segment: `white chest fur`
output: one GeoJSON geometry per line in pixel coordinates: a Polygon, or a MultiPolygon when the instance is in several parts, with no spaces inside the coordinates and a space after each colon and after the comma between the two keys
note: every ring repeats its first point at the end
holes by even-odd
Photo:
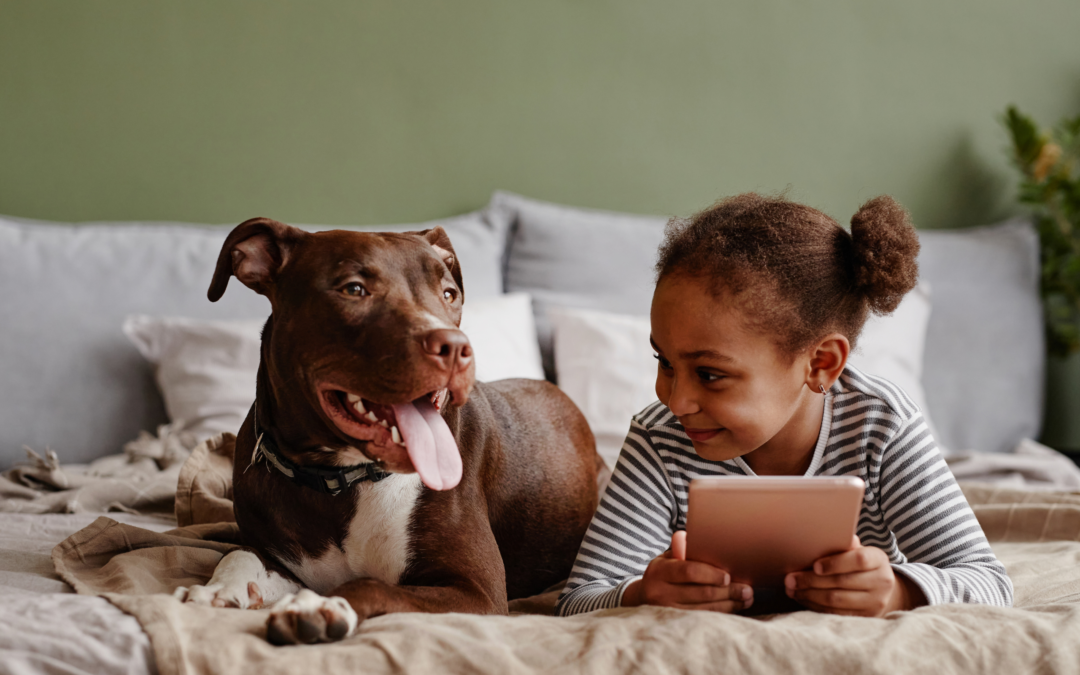
{"type": "Polygon", "coordinates": [[[298,562],[285,562],[290,570],[309,588],[321,594],[326,594],[347,581],[359,578],[374,578],[390,584],[397,584],[408,562],[409,550],[409,528],[413,511],[422,488],[419,476],[415,474],[394,474],[376,483],[364,483],[357,492],[355,513],[341,547],[332,546],[316,558],[304,557],[298,562]]]}

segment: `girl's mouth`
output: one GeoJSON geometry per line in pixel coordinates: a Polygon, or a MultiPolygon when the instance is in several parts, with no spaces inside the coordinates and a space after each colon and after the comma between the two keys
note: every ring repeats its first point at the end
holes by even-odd
{"type": "Polygon", "coordinates": [[[717,436],[724,428],[708,429],[684,428],[685,432],[692,442],[705,442],[717,436]]]}

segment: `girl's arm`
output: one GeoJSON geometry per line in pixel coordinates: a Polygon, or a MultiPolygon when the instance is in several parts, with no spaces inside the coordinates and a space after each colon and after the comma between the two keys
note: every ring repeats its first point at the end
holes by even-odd
{"type": "Polygon", "coordinates": [[[894,571],[916,585],[925,597],[927,604],[954,602],[1008,606],[1012,604],[1013,588],[1004,566],[997,560],[976,518],[931,436],[921,413],[917,413],[896,431],[881,454],[879,493],[884,520],[896,538],[899,549],[907,561],[893,565],[894,571]]]}
{"type": "Polygon", "coordinates": [[[647,430],[634,418],[609,483],[582,543],[569,579],[556,607],[556,613],[563,616],[605,608],[617,607],[627,586],[642,575],[650,562],[667,549],[671,541],[677,514],[677,504],[660,457],[652,446],[647,430]]]}

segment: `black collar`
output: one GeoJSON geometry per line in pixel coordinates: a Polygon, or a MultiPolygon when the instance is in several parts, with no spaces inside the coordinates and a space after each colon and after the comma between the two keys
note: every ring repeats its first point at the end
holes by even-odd
{"type": "Polygon", "coordinates": [[[266,458],[268,468],[272,467],[289,478],[295,483],[324,494],[335,496],[349,489],[353,484],[365,481],[378,482],[391,475],[379,468],[375,462],[343,467],[325,465],[301,466],[287,459],[277,448],[273,442],[258,423],[253,404],[252,413],[256,442],[249,468],[261,458],[266,458]]]}

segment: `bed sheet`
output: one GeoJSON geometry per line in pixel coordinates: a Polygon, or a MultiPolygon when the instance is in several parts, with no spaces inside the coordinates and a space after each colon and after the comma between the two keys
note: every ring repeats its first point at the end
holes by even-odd
{"type": "Polygon", "coordinates": [[[103,598],[76,594],[55,572],[50,553],[55,545],[104,515],[134,526],[155,531],[163,531],[175,527],[175,520],[167,517],[135,515],[122,513],[82,513],[78,514],[0,514],[0,675],[141,675],[158,673],[149,639],[135,618],[123,612],[103,598]]]}

